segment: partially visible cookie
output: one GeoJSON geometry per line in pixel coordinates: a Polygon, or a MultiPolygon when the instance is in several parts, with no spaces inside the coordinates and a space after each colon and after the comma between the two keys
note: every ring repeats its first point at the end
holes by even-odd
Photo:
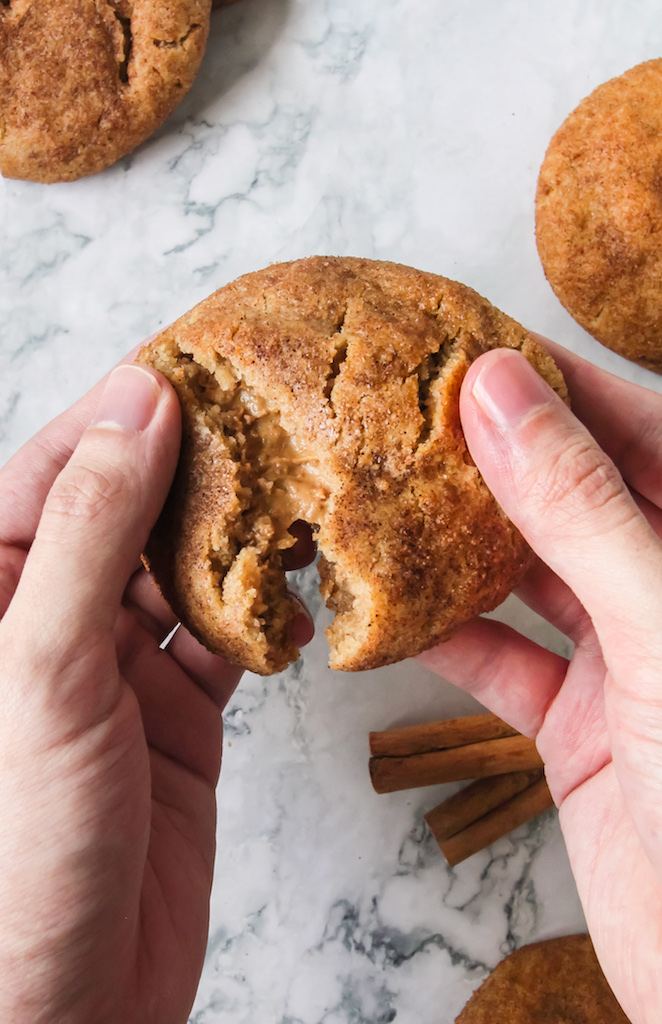
{"type": "Polygon", "coordinates": [[[184,96],[197,73],[208,35],[211,0],[1,0],[0,5],[0,171],[4,176],[42,182],[68,181],[96,173],[128,153],[156,129],[184,96]]]}
{"type": "Polygon", "coordinates": [[[608,985],[597,960],[589,935],[580,934],[539,942],[525,946],[506,957],[479,987],[456,1019],[456,1024],[628,1024],[628,1020],[608,985]]]}
{"type": "Polygon", "coordinates": [[[656,59],[639,65],[600,86],[573,111],[552,138],[540,172],[536,201],[536,231],[538,248],[544,271],[556,295],[574,318],[600,342],[629,359],[662,373],[662,60],[656,59]]]}
{"type": "Polygon", "coordinates": [[[249,274],[212,295],[149,343],[139,359],[163,372],[176,388],[183,410],[183,444],[174,486],[148,545],[147,560],[167,600],[184,623],[210,649],[261,674],[279,671],[299,656],[290,631],[298,607],[287,594],[280,556],[293,542],[288,526],[300,519],[316,525],[323,596],[337,615],[327,631],[333,669],[372,669],[414,655],[450,635],[459,624],[503,601],[529,564],[530,550],[493,498],[468,454],[459,420],[459,389],[471,360],[497,345],[519,349],[562,395],[567,393],[560,373],[544,349],[524,329],[466,286],[403,266],[360,259],[315,257],[249,274]]]}

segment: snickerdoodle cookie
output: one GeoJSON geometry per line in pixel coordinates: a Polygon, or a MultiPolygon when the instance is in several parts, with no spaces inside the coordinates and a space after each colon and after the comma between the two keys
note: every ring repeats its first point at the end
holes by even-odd
{"type": "Polygon", "coordinates": [[[67,181],[98,172],[129,152],[156,129],[187,92],[198,70],[208,35],[211,0],[1,0],[0,5],[0,171],[4,176],[44,182],[67,181]]]}
{"type": "Polygon", "coordinates": [[[248,274],[216,292],[152,341],[139,358],[164,373],[178,391],[183,411],[183,440],[180,463],[170,496],[149,542],[146,558],[165,597],[188,627],[209,648],[261,674],[279,671],[299,656],[290,633],[296,606],[287,595],[280,553],[294,542],[287,528],[298,519],[315,525],[320,553],[321,591],[336,617],[327,631],[333,669],[369,669],[411,656],[447,637],[461,622],[502,602],[529,562],[529,548],[495,502],[467,452],[458,415],[458,392],[469,363],[485,350],[500,346],[518,348],[564,397],[564,380],[547,353],[525,330],[466,286],[403,266],[360,259],[314,257],[248,274]]]}
{"type": "Polygon", "coordinates": [[[606,982],[588,935],[580,934],[535,943],[525,946],[506,957],[475,992],[456,1020],[456,1024],[630,1024],[606,982]]]}
{"type": "Polygon", "coordinates": [[[662,59],[648,61],[603,84],[579,104],[553,136],[540,172],[536,202],[536,233],[540,257],[549,282],[566,309],[596,339],[622,355],[657,372],[662,372],[662,59]]]}

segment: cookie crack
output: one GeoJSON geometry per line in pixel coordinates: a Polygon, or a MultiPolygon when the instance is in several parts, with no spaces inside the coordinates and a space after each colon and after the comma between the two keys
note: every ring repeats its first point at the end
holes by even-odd
{"type": "Polygon", "coordinates": [[[201,25],[198,23],[192,23],[189,27],[185,34],[177,39],[172,40],[152,38],[153,45],[158,48],[172,49],[182,47],[184,46],[193,32],[200,29],[201,25]]]}
{"type": "Polygon", "coordinates": [[[123,40],[123,59],[119,62],[118,69],[118,75],[121,82],[128,83],[129,76],[128,73],[128,68],[133,46],[133,38],[130,17],[120,17],[117,13],[116,16],[122,30],[123,40]]]}
{"type": "Polygon", "coordinates": [[[336,383],[339,377],[347,357],[348,340],[344,334],[344,325],[347,314],[347,309],[342,314],[336,325],[336,330],[332,338],[335,345],[335,349],[328,374],[327,374],[323,390],[324,396],[329,403],[332,415],[335,416],[335,412],[332,394],[336,383]]]}
{"type": "Polygon", "coordinates": [[[454,350],[454,345],[458,336],[445,338],[437,350],[428,354],[419,365],[416,371],[418,379],[418,406],[423,420],[417,441],[418,449],[430,440],[434,431],[435,415],[438,402],[438,390],[433,386],[441,378],[454,350]]]}
{"type": "Polygon", "coordinates": [[[120,81],[125,85],[129,81],[128,68],[132,52],[133,44],[133,37],[130,16],[121,14],[116,2],[109,0],[108,5],[113,16],[116,20],[121,33],[121,57],[118,61],[118,76],[120,81]]]}

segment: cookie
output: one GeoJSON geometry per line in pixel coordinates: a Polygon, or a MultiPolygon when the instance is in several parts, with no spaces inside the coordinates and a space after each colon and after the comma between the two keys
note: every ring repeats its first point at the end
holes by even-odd
{"type": "Polygon", "coordinates": [[[459,386],[469,365],[480,353],[500,345],[519,349],[562,395],[566,394],[561,374],[543,348],[521,327],[466,286],[407,267],[359,259],[314,257],[252,273],[219,290],[149,343],[139,359],[163,372],[177,390],[183,410],[183,444],[174,485],[145,554],[161,590],[179,617],[208,648],[262,675],[278,671],[299,656],[290,633],[297,607],[287,594],[280,556],[294,541],[287,528],[298,519],[314,525],[320,553],[321,592],[336,616],[328,631],[332,669],[371,669],[412,656],[449,636],[460,623],[501,603],[529,564],[529,548],[493,499],[467,452],[458,417],[459,386]]]}
{"type": "Polygon", "coordinates": [[[456,1020],[455,1024],[628,1024],[628,1020],[610,989],[599,965],[589,935],[580,934],[544,941],[525,946],[506,957],[475,992],[456,1020]]]}
{"type": "Polygon", "coordinates": [[[211,0],[11,0],[0,3],[0,171],[4,176],[42,182],[68,181],[97,173],[131,151],[157,128],[185,95],[197,73],[208,35],[211,0]]]}
{"type": "Polygon", "coordinates": [[[657,372],[662,372],[662,102],[662,60],[656,59],[639,65],[599,87],[574,110],[553,137],[540,170],[536,200],[536,232],[539,254],[548,281],[565,308],[598,341],[629,359],[657,372]]]}

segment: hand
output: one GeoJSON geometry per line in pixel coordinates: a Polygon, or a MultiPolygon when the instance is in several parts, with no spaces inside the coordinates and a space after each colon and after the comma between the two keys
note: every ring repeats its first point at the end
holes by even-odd
{"type": "MultiPolygon", "coordinates": [[[[23,1024],[180,1024],[188,1018],[204,958],[215,843],[215,787],[220,767],[222,734],[221,711],[242,674],[237,668],[208,653],[181,627],[165,651],[159,646],[177,622],[139,565],[140,553],[170,486],[179,448],[179,404],[167,381],[147,368],[126,365],[28,443],[0,473],[0,671],[3,697],[0,718],[0,1020],[23,1024]]],[[[299,643],[311,637],[306,619],[299,623],[299,643]]]]}
{"type": "Polygon", "coordinates": [[[525,734],[536,737],[560,820],[590,932],[605,973],[632,1024],[657,1024],[662,1018],[662,752],[662,461],[662,397],[615,378],[544,340],[566,376],[577,420],[517,352],[497,349],[480,358],[470,369],[461,392],[461,416],[470,452],[498,501],[540,557],[518,591],[523,600],[571,638],[576,646],[569,661],[538,646],[503,624],[481,618],[465,626],[450,641],[421,656],[421,661],[467,690],[525,734]]]}

